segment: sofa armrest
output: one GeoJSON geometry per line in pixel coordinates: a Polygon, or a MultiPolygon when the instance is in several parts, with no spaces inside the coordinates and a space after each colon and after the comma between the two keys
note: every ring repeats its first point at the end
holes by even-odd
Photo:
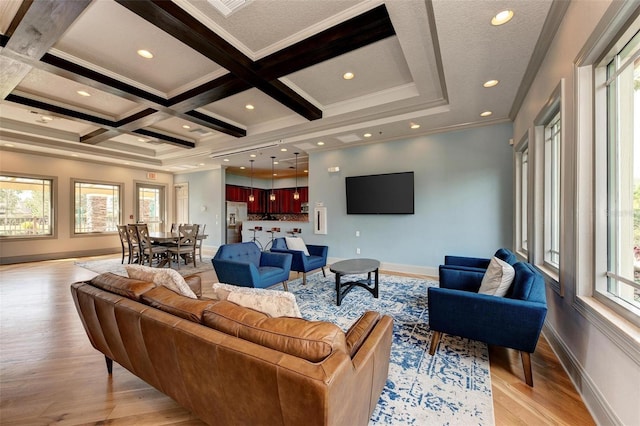
{"type": "Polygon", "coordinates": [[[460,269],[462,268],[455,266],[439,265],[439,287],[442,288],[462,290],[476,293],[480,287],[485,271],[471,268],[460,269]]]}
{"type": "Polygon", "coordinates": [[[445,256],[445,265],[449,265],[464,266],[470,267],[487,269],[491,259],[483,258],[468,257],[456,256],[445,256]]]}
{"type": "Polygon", "coordinates": [[[428,292],[429,324],[431,329],[442,332],[484,342],[493,345],[503,346],[531,353],[534,352],[546,315],[547,307],[543,303],[527,301],[457,290],[429,287],[428,292]]]}
{"type": "Polygon", "coordinates": [[[360,318],[354,322],[347,332],[346,337],[347,350],[352,359],[381,317],[380,313],[373,311],[367,311],[362,314],[360,318]]]}
{"type": "Polygon", "coordinates": [[[290,253],[270,252],[264,251],[266,252],[262,252],[260,259],[260,266],[269,266],[278,267],[286,270],[290,270],[291,266],[292,256],[290,253]]]}
{"type": "Polygon", "coordinates": [[[202,295],[201,280],[201,276],[198,274],[194,274],[184,277],[185,280],[188,285],[198,298],[200,299],[202,295]]]}

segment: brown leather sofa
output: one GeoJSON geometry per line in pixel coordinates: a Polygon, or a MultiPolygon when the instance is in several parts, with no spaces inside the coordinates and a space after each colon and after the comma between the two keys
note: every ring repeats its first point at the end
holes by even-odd
{"type": "MultiPolygon", "coordinates": [[[[109,369],[113,360],[179,403],[209,424],[226,425],[366,425],[378,401],[388,374],[393,321],[391,317],[370,311],[363,314],[346,333],[334,324],[287,317],[273,318],[266,314],[225,301],[206,299],[189,299],[155,284],[106,273],[91,280],[72,284],[71,291],[79,314],[92,345],[105,355],[109,369]]],[[[197,294],[201,295],[199,277],[190,277],[187,281],[197,294]]]]}

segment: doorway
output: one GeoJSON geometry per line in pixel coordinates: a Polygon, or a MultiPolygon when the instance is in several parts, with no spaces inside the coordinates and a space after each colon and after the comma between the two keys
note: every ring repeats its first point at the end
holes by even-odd
{"type": "Polygon", "coordinates": [[[189,200],[188,183],[182,183],[174,186],[175,212],[175,218],[174,222],[183,224],[190,223],[189,218],[189,200]]]}
{"type": "Polygon", "coordinates": [[[140,223],[146,223],[150,233],[164,231],[165,213],[165,187],[161,185],[155,185],[143,183],[136,183],[136,203],[137,221],[140,223]]]}

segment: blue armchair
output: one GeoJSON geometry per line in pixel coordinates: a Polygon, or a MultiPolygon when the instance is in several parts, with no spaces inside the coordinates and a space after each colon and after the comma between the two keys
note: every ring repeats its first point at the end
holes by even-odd
{"type": "Polygon", "coordinates": [[[247,287],[267,288],[282,281],[285,291],[288,291],[287,283],[291,269],[292,255],[283,253],[262,252],[254,242],[227,244],[220,246],[212,261],[219,282],[247,287]]]}
{"type": "MultiPolygon", "coordinates": [[[[445,258],[445,264],[440,266],[443,268],[453,268],[461,270],[481,271],[485,272],[490,262],[491,258],[480,258],[446,255],[445,258]]],[[[517,262],[516,256],[509,249],[503,248],[499,248],[493,256],[498,258],[512,265],[517,262]]]]}
{"type": "Polygon", "coordinates": [[[310,271],[322,268],[323,275],[326,277],[325,267],[327,263],[328,246],[306,244],[306,246],[310,256],[306,256],[302,250],[289,250],[285,238],[276,238],[271,249],[272,252],[281,253],[288,253],[293,256],[292,260],[291,269],[292,271],[301,272],[303,273],[303,284],[306,284],[306,273],[310,271]]]}
{"type": "Polygon", "coordinates": [[[513,265],[515,272],[514,280],[505,297],[477,293],[484,273],[476,271],[441,269],[440,288],[434,287],[428,289],[429,326],[433,332],[429,351],[431,355],[435,354],[442,332],[484,342],[490,345],[504,346],[520,351],[526,383],[533,387],[530,355],[535,350],[547,311],[544,278],[530,263],[518,262],[513,265]]]}

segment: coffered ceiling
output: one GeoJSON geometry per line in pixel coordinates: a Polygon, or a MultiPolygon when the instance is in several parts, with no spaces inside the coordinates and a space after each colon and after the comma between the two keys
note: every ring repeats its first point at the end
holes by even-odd
{"type": "Polygon", "coordinates": [[[299,170],[305,169],[309,153],[507,121],[513,117],[569,2],[546,0],[246,0],[185,0],[163,1],[129,0],[3,0],[0,4],[0,149],[38,152],[170,172],[226,167],[240,173],[249,169],[251,154],[255,154],[255,170],[270,174],[271,156],[276,156],[281,177],[293,173],[294,153],[299,152],[299,170]],[[506,8],[515,12],[512,21],[500,26],[491,25],[492,16],[506,8]],[[494,78],[500,83],[487,89],[482,83],[494,78]],[[139,55],[139,49],[152,53],[150,60],[139,55]],[[241,6],[229,14],[228,5],[241,6]],[[343,78],[346,72],[354,73],[352,79],[343,78]]]}

